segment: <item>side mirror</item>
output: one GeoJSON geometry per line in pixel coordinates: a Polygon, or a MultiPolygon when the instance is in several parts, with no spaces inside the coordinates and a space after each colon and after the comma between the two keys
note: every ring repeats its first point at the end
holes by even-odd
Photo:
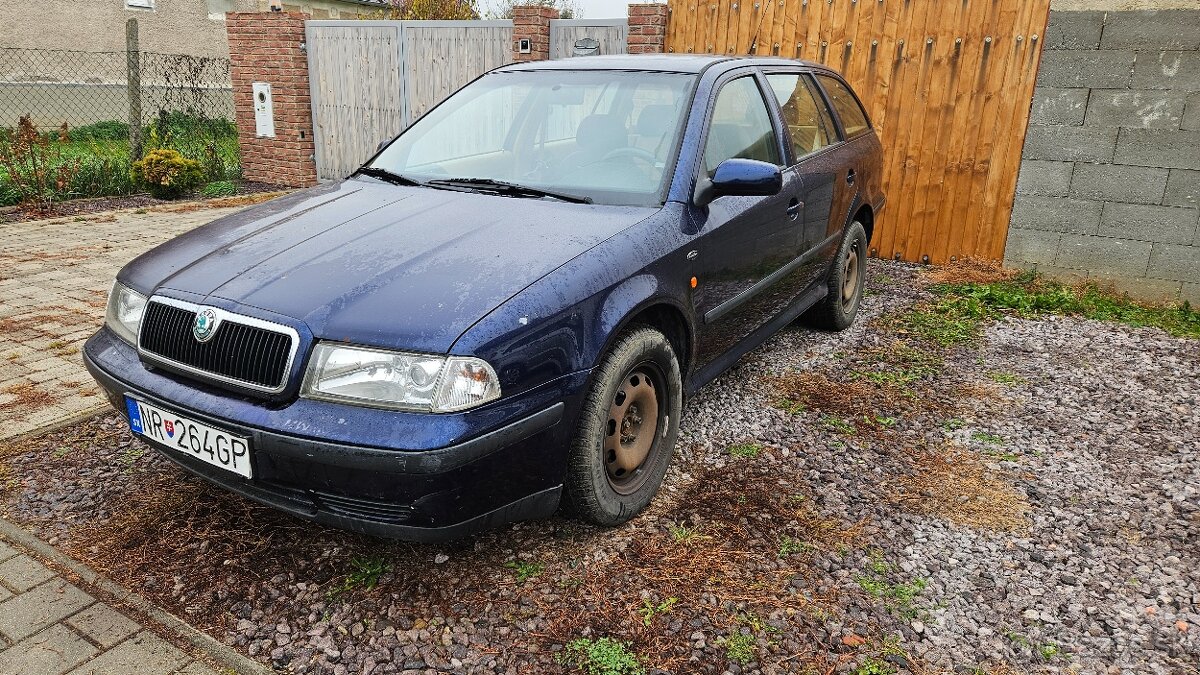
{"type": "Polygon", "coordinates": [[[380,152],[388,145],[392,142],[393,138],[388,138],[378,143],[376,150],[376,155],[380,152]]]}
{"type": "Polygon", "coordinates": [[[771,196],[776,194],[782,189],[782,175],[779,167],[773,164],[756,160],[736,158],[730,158],[719,164],[712,178],[703,177],[698,181],[693,198],[694,203],[698,206],[704,206],[721,196],[771,196]]]}

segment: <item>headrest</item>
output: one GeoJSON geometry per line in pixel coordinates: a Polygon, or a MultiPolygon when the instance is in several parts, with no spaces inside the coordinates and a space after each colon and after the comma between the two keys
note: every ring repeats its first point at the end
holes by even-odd
{"type": "Polygon", "coordinates": [[[649,105],[643,108],[637,119],[636,130],[639,135],[646,136],[661,136],[672,130],[675,114],[675,106],[667,104],[649,105]]]}
{"type": "Polygon", "coordinates": [[[576,143],[581,150],[602,153],[606,153],[615,149],[628,146],[628,132],[621,117],[611,114],[593,114],[583,118],[577,130],[576,143]]]}

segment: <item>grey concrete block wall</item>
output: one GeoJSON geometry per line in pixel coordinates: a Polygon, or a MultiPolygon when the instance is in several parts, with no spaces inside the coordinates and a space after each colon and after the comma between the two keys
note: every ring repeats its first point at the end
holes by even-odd
{"type": "Polygon", "coordinates": [[[1156,11],[1051,11],[1022,159],[1005,256],[1009,265],[1038,268],[1053,274],[1115,281],[1120,289],[1152,299],[1182,298],[1200,306],[1200,8],[1156,11]]]}

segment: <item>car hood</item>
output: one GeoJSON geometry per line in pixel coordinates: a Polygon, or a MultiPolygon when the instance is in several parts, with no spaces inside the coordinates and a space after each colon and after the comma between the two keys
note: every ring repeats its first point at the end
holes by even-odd
{"type": "Polygon", "coordinates": [[[654,209],[576,204],[549,200],[525,199],[386,184],[370,179],[352,179],[304,191],[218,220],[175,239],[138,258],[121,273],[122,281],[141,291],[154,292],[231,309],[258,309],[302,321],[315,337],[382,347],[437,353],[447,351],[467,328],[531,283],[609,237],[652,214],[654,209]]]}

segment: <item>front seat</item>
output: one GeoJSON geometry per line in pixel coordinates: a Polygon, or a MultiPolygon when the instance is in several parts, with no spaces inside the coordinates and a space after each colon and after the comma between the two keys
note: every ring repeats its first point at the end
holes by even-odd
{"type": "Polygon", "coordinates": [[[583,118],[577,128],[576,143],[576,150],[567,156],[561,164],[561,170],[568,171],[596,162],[615,149],[629,147],[629,134],[622,116],[614,114],[592,114],[583,118]]]}

